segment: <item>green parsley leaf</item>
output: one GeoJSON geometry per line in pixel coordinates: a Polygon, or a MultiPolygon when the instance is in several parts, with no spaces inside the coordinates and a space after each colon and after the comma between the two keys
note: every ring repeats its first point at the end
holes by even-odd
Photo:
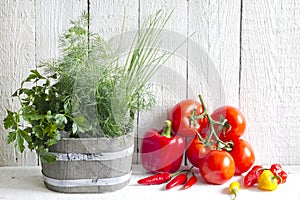
{"type": "Polygon", "coordinates": [[[22,153],[23,153],[25,149],[24,142],[24,138],[22,136],[20,129],[18,129],[16,133],[16,139],[14,145],[16,149],[22,153]]]}
{"type": "Polygon", "coordinates": [[[73,125],[73,134],[74,132],[74,128],[77,132],[77,130],[80,132],[84,132],[88,131],[92,129],[92,127],[85,118],[81,115],[78,116],[73,119],[74,120],[74,124],[76,124],[75,128],[73,125]]]}
{"type": "Polygon", "coordinates": [[[7,142],[8,144],[16,140],[16,131],[11,131],[13,132],[9,132],[7,138],[7,142]]]}
{"type": "Polygon", "coordinates": [[[15,113],[10,111],[11,110],[7,110],[7,114],[8,113],[5,119],[4,120],[4,125],[5,129],[9,129],[10,128],[16,123],[15,120],[15,116],[14,118],[15,113]]]}
{"type": "Polygon", "coordinates": [[[58,128],[63,128],[67,122],[68,122],[66,117],[62,114],[56,114],[55,117],[56,122],[55,120],[56,123],[58,128]]]}
{"type": "Polygon", "coordinates": [[[56,156],[55,155],[50,153],[48,150],[48,148],[44,148],[43,146],[40,146],[36,149],[38,150],[36,150],[40,157],[41,161],[42,162],[46,162],[50,164],[51,164],[55,163],[56,159],[56,156]]]}
{"type": "Polygon", "coordinates": [[[42,140],[44,137],[44,131],[43,127],[39,125],[40,126],[34,126],[33,129],[34,134],[40,139],[42,140]]]}

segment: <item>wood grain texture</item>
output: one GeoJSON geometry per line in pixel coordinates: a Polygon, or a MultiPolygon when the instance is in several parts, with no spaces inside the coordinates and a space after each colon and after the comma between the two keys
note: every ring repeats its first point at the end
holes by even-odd
{"type": "Polygon", "coordinates": [[[53,1],[36,1],[36,57],[37,61],[46,60],[59,57],[60,56],[59,47],[59,38],[70,26],[70,20],[77,20],[81,16],[83,12],[88,10],[87,1],[79,0],[55,0],[53,1]]]}
{"type": "Polygon", "coordinates": [[[234,106],[238,106],[239,72],[240,30],[240,1],[231,0],[227,1],[207,0],[209,1],[189,1],[189,20],[188,25],[190,34],[195,33],[189,46],[189,61],[190,61],[188,77],[189,85],[189,97],[198,99],[196,95],[202,94],[209,109],[211,110],[224,104],[229,104],[234,106]],[[194,42],[203,50],[202,54],[196,54],[197,46],[192,46],[192,42],[194,42]]]}
{"type": "MultiPolygon", "coordinates": [[[[19,1],[0,1],[0,71],[0,121],[6,116],[6,108],[17,109],[17,104],[10,96],[30,70],[36,66],[39,60],[53,58],[59,55],[57,39],[68,26],[70,19],[76,19],[85,10],[89,10],[91,17],[90,31],[102,33],[103,39],[108,39],[121,33],[124,14],[126,9],[125,26],[125,31],[132,31],[138,28],[147,15],[152,14],[161,9],[174,12],[166,27],[170,32],[170,38],[164,42],[176,41],[178,35],[183,36],[194,34],[180,53],[171,58],[152,79],[152,90],[157,98],[157,104],[150,113],[140,113],[137,120],[134,163],[139,163],[139,153],[140,140],[147,128],[161,128],[163,121],[167,116],[167,112],[172,105],[185,98],[197,99],[197,94],[202,93],[210,111],[223,104],[229,104],[240,108],[246,117],[248,123],[246,132],[243,137],[251,143],[256,153],[256,162],[262,164],[277,162],[285,164],[300,164],[300,151],[298,147],[300,127],[300,44],[300,2],[292,0],[259,1],[241,0],[193,0],[183,1],[161,0],[150,1],[142,0],[123,0],[119,1],[103,0],[96,1],[78,0],[33,1],[29,0],[19,1]]],[[[0,166],[7,165],[37,165],[36,154],[28,152],[20,154],[15,151],[12,145],[6,145],[6,132],[1,122],[0,125],[0,166]]]]}
{"type": "Polygon", "coordinates": [[[112,192],[120,189],[129,184],[132,167],[132,159],[133,135],[124,135],[126,136],[115,138],[87,138],[81,139],[65,138],[50,148],[50,152],[68,154],[67,156],[63,156],[64,158],[54,164],[42,163],[42,171],[44,176],[55,180],[54,183],[48,179],[45,180],[46,185],[49,189],[60,192],[69,193],[97,193],[112,192]],[[68,187],[66,182],[73,180],[71,184],[77,185],[73,187],[68,187]],[[74,161],[69,159],[75,154],[74,161]]]}
{"type": "Polygon", "coordinates": [[[271,163],[276,162],[288,164],[300,164],[299,136],[300,128],[300,69],[299,65],[300,57],[300,26],[299,22],[300,16],[300,2],[280,0],[276,1],[253,1],[245,0],[243,3],[243,21],[242,44],[241,103],[241,107],[247,117],[248,125],[247,131],[245,137],[250,140],[255,150],[258,163],[271,163]]]}
{"type": "Polygon", "coordinates": [[[115,0],[114,1],[108,0],[98,0],[96,1],[90,1],[90,7],[91,25],[90,27],[92,32],[100,33],[101,37],[107,40],[113,37],[122,33],[122,27],[123,21],[125,24],[125,31],[132,31],[138,29],[138,10],[139,0],[123,0],[119,1],[115,0]]]}
{"type": "MultiPolygon", "coordinates": [[[[137,148],[140,148],[141,140],[148,129],[154,128],[160,130],[163,126],[164,120],[168,119],[168,113],[172,106],[173,106],[180,101],[186,98],[187,94],[186,91],[187,83],[186,79],[187,67],[187,56],[186,58],[187,49],[187,45],[182,45],[168,61],[162,65],[150,81],[151,85],[151,90],[156,98],[156,104],[150,112],[144,112],[139,114],[138,131],[138,139],[137,148]]],[[[154,15],[157,11],[161,9],[165,12],[166,16],[173,11],[171,16],[165,27],[166,31],[161,34],[162,37],[160,47],[163,50],[171,53],[177,47],[186,40],[187,32],[187,1],[172,1],[162,0],[148,1],[144,0],[140,2],[140,19],[142,23],[148,15],[154,15]]],[[[140,162],[139,155],[136,162],[140,162]]]]}
{"type": "Polygon", "coordinates": [[[19,153],[14,149],[12,144],[8,145],[6,141],[7,131],[4,130],[4,126],[2,122],[7,113],[6,114],[6,109],[16,110],[18,107],[17,100],[10,97],[20,85],[20,83],[28,74],[30,69],[32,69],[35,65],[35,17],[34,2],[29,0],[23,1],[0,1],[0,16],[1,20],[0,25],[0,100],[0,121],[1,119],[0,128],[0,166],[7,165],[36,165],[36,159],[35,154],[28,151],[26,151],[22,154],[19,153]]]}

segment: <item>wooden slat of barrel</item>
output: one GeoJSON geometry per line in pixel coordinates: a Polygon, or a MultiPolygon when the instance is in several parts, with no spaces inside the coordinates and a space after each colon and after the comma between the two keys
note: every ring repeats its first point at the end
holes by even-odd
{"type": "MultiPolygon", "coordinates": [[[[101,179],[116,178],[130,173],[132,162],[132,152],[125,154],[122,158],[107,160],[92,160],[82,161],[78,160],[74,161],[65,160],[67,161],[60,160],[53,164],[42,163],[42,171],[45,177],[56,180],[73,180],[92,179],[92,181],[97,180],[100,184],[101,179]]],[[[64,138],[51,148],[50,151],[56,153],[72,153],[93,154],[117,153],[125,149],[129,149],[132,147],[134,139],[132,134],[116,138],[81,138],[77,139],[71,138],[64,138]]],[[[97,184],[89,186],[80,186],[74,187],[59,185],[50,185],[45,179],[45,184],[49,189],[60,192],[71,193],[92,193],[111,192],[123,188],[129,183],[129,179],[116,184],[98,185],[97,184]]]]}

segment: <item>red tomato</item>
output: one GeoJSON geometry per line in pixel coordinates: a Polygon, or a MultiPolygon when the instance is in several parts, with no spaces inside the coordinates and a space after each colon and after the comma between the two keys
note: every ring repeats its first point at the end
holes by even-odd
{"type": "Polygon", "coordinates": [[[219,184],[217,185],[223,184],[232,178],[235,172],[235,164],[233,159],[231,155],[227,152],[226,151],[212,150],[207,156],[200,160],[199,169],[201,176],[203,177],[206,182],[213,184],[219,184]]]}
{"type": "Polygon", "coordinates": [[[194,167],[199,168],[199,164],[201,159],[205,157],[211,150],[211,148],[207,146],[203,145],[203,143],[199,140],[198,136],[195,136],[193,140],[190,143],[190,144],[186,150],[186,155],[188,159],[194,167]]]}
{"type": "Polygon", "coordinates": [[[172,122],[172,128],[175,133],[180,135],[183,136],[193,137],[198,133],[196,132],[201,133],[203,129],[207,127],[208,122],[207,118],[199,119],[198,122],[199,126],[191,126],[190,122],[190,118],[195,108],[196,110],[196,115],[201,115],[204,111],[203,107],[199,102],[192,100],[188,99],[180,102],[174,106],[171,110],[169,114],[170,119],[172,122]]]}
{"type": "Polygon", "coordinates": [[[255,161],[255,157],[254,152],[251,146],[246,140],[242,139],[237,139],[233,141],[234,143],[233,150],[229,152],[232,157],[233,157],[235,164],[235,175],[240,175],[245,172],[249,170],[254,163],[255,161]]]}
{"type": "Polygon", "coordinates": [[[230,130],[223,133],[220,132],[219,138],[224,141],[228,141],[240,138],[243,134],[246,128],[246,123],[244,115],[236,108],[231,106],[222,106],[214,111],[211,115],[212,118],[217,121],[220,121],[220,117],[222,114],[223,118],[227,119],[229,124],[230,124],[231,128],[230,130]]]}

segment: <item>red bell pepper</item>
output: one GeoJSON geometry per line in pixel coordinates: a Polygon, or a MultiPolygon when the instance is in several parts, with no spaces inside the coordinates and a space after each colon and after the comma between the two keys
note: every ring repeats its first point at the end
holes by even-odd
{"type": "Polygon", "coordinates": [[[178,136],[172,137],[171,132],[171,121],[167,120],[166,119],[164,129],[159,131],[155,129],[148,130],[145,134],[142,140],[141,145],[141,161],[142,165],[146,170],[157,173],[166,172],[171,173],[175,172],[180,168],[184,152],[185,146],[185,141],[182,137],[178,136]]]}

